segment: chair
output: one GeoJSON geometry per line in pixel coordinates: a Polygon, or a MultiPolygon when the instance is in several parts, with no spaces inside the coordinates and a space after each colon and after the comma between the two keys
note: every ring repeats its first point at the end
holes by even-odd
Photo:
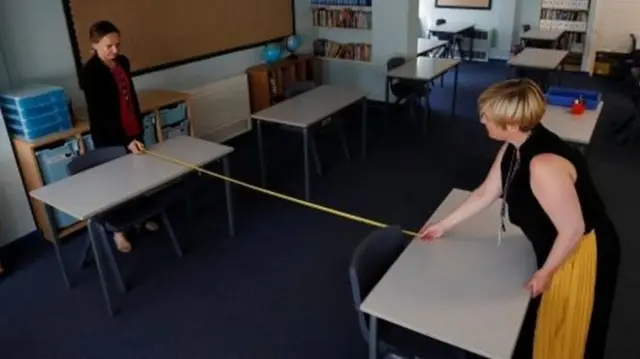
{"type": "MultiPolygon", "coordinates": [[[[170,239],[178,256],[182,257],[183,253],[165,210],[179,195],[171,186],[147,196],[143,196],[128,202],[114,209],[101,214],[95,217],[94,222],[99,226],[99,238],[95,239],[104,244],[107,259],[116,278],[116,283],[121,291],[127,291],[114,255],[113,242],[107,238],[106,231],[115,232],[124,232],[159,214],[170,239]]],[[[128,154],[124,147],[106,147],[96,149],[74,159],[68,164],[67,169],[69,175],[74,175],[128,154]]],[[[91,243],[88,239],[83,251],[81,266],[85,265],[91,252],[91,243]]]]}
{"type": "MultiPolygon", "coordinates": [[[[285,86],[284,93],[285,98],[289,99],[316,88],[316,84],[311,81],[298,81],[285,86]]],[[[328,123],[322,123],[323,128],[328,130],[332,129],[336,129],[340,138],[342,148],[346,160],[350,160],[351,158],[344,130],[343,125],[340,121],[336,121],[335,126],[331,126],[335,123],[328,117],[328,123]]],[[[322,165],[314,136],[312,132],[309,139],[310,150],[316,166],[316,170],[319,176],[323,174],[322,165]]],[[[289,129],[288,127],[284,127],[285,129],[289,129]]]]}
{"type": "MultiPolygon", "coordinates": [[[[427,85],[423,82],[404,79],[393,79],[389,78],[387,84],[391,93],[396,99],[394,105],[400,105],[403,101],[409,105],[410,115],[413,121],[416,122],[416,118],[414,112],[414,106],[420,106],[420,99],[425,96],[426,88],[427,85]]],[[[406,59],[402,57],[392,57],[387,62],[387,71],[390,71],[405,64],[406,63],[406,59]]]]}
{"type": "MultiPolygon", "coordinates": [[[[353,255],[349,269],[349,276],[352,292],[352,299],[357,313],[360,330],[367,343],[369,339],[369,317],[358,309],[363,301],[395,261],[406,248],[411,239],[404,235],[398,225],[374,231],[360,243],[353,255]]],[[[406,357],[419,357],[423,358],[436,357],[441,353],[456,353],[455,349],[445,344],[421,335],[391,323],[378,319],[378,337],[379,357],[384,357],[388,354],[394,354],[406,357]]]]}
{"type": "Polygon", "coordinates": [[[630,34],[631,44],[629,53],[625,55],[624,59],[622,60],[621,73],[623,77],[623,85],[625,91],[633,102],[636,109],[640,110],[640,50],[637,49],[637,39],[635,34],[630,34]]]}

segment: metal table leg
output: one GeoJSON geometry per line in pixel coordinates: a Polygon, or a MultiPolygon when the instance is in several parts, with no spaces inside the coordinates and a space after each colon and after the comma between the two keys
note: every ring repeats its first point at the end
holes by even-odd
{"type": "Polygon", "coordinates": [[[389,123],[390,119],[390,80],[391,80],[387,75],[385,78],[385,114],[387,123],[389,123]]]}
{"type": "MultiPolygon", "coordinates": [[[[231,185],[228,181],[224,181],[226,200],[227,212],[228,216],[229,236],[234,238],[235,234],[234,213],[233,209],[233,205],[232,190],[231,185]]],[[[222,159],[223,168],[223,172],[226,177],[230,177],[230,169],[229,160],[227,156],[222,159]]]]}
{"type": "Polygon", "coordinates": [[[425,107],[423,111],[423,119],[422,123],[423,135],[425,135],[426,137],[427,131],[427,125],[428,121],[431,117],[430,96],[430,86],[428,82],[425,85],[425,92],[424,96],[425,100],[425,107]]]}
{"type": "Polygon", "coordinates": [[[369,359],[378,359],[378,349],[377,326],[377,318],[374,316],[369,316],[369,338],[368,342],[369,346],[369,359]]]}
{"type": "Polygon", "coordinates": [[[260,169],[261,183],[263,187],[266,187],[266,165],[264,156],[263,139],[262,128],[260,120],[256,119],[257,136],[259,161],[260,169]]]}
{"type": "MultiPolygon", "coordinates": [[[[99,277],[104,299],[106,303],[107,309],[110,316],[114,316],[114,310],[111,298],[106,280],[104,264],[102,260],[101,254],[101,250],[98,248],[98,244],[102,242],[98,240],[99,235],[99,231],[98,226],[94,221],[90,219],[87,225],[89,234],[89,238],[91,242],[91,246],[93,250],[95,263],[98,271],[99,277]]],[[[99,247],[103,250],[109,250],[102,247],[102,245],[99,247]]]]}
{"type": "Polygon", "coordinates": [[[454,86],[452,100],[452,104],[451,115],[455,117],[455,112],[457,100],[458,79],[459,71],[459,65],[456,65],[454,71],[454,86]]]}
{"type": "Polygon", "coordinates": [[[61,249],[61,244],[57,232],[55,228],[56,224],[54,215],[53,210],[49,205],[43,203],[49,223],[50,229],[49,234],[54,246],[54,249],[59,266],[62,273],[62,276],[65,284],[68,289],[72,288],[71,282],[69,278],[68,272],[62,256],[61,249]]]}
{"type": "Polygon", "coordinates": [[[308,128],[303,128],[303,147],[304,167],[304,171],[305,193],[305,200],[310,200],[310,181],[309,158],[309,132],[308,128]]]}
{"type": "Polygon", "coordinates": [[[366,158],[367,142],[367,99],[366,97],[362,99],[362,108],[361,112],[362,119],[361,117],[362,125],[362,155],[363,159],[366,158]]]}

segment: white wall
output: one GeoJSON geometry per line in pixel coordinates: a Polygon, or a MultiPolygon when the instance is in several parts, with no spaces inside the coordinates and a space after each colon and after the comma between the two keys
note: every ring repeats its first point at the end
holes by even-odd
{"type": "Polygon", "coordinates": [[[441,17],[449,22],[473,22],[479,28],[493,30],[494,40],[490,54],[490,58],[507,59],[512,45],[517,39],[513,34],[519,34],[519,29],[524,20],[529,21],[530,18],[537,19],[539,15],[540,0],[493,0],[492,10],[443,9],[435,7],[435,0],[420,0],[420,18],[422,19],[423,25],[427,27],[441,17]]]}
{"type": "MultiPolygon", "coordinates": [[[[0,64],[0,91],[34,82],[47,83],[64,86],[75,103],[83,103],[84,99],[77,85],[74,63],[61,1],[49,0],[0,0],[0,59],[4,59],[0,64]],[[4,75],[9,72],[10,77],[4,75]]],[[[193,89],[213,81],[243,72],[247,68],[260,62],[260,48],[234,53],[163,71],[145,75],[135,79],[137,89],[154,88],[163,88],[181,90],[193,89]]],[[[11,150],[3,136],[4,131],[0,136],[0,162],[5,166],[0,173],[0,183],[5,189],[0,196],[0,246],[26,233],[35,229],[30,211],[24,205],[26,201],[24,190],[15,190],[22,187],[20,180],[11,174],[15,164],[5,164],[5,159],[13,157],[11,150]]],[[[309,9],[311,0],[295,0],[296,28],[302,38],[304,47],[310,50],[311,46],[312,17],[309,9]]]]}

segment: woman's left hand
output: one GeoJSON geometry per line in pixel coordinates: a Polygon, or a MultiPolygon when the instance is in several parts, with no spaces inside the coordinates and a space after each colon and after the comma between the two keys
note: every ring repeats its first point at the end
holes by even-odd
{"type": "Polygon", "coordinates": [[[535,298],[541,294],[546,290],[547,290],[551,283],[552,278],[551,274],[547,272],[542,270],[538,270],[538,271],[534,273],[530,280],[526,283],[524,287],[530,291],[532,298],[535,298]]]}

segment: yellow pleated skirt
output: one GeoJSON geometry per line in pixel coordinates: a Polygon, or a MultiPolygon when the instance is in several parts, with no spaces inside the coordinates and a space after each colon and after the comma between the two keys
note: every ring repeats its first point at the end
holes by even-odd
{"type": "Polygon", "coordinates": [[[596,235],[593,231],[583,236],[572,254],[553,276],[550,286],[543,294],[538,308],[534,338],[534,359],[580,359],[584,357],[594,300],[596,279],[597,257],[596,235]]]}

